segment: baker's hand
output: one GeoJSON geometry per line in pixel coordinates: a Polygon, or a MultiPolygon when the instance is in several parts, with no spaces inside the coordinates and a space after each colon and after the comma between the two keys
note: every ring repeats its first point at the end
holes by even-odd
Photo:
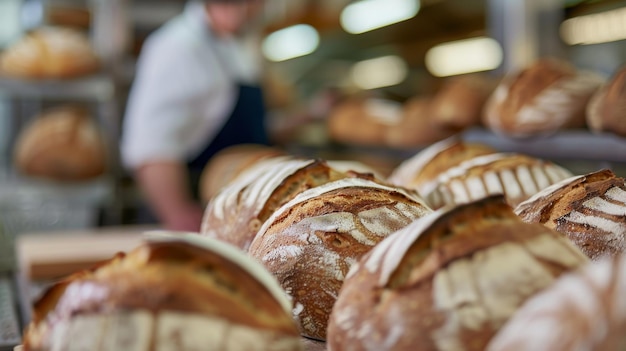
{"type": "Polygon", "coordinates": [[[200,230],[203,214],[203,208],[196,204],[187,204],[183,205],[180,205],[173,209],[165,216],[163,225],[167,230],[191,232],[199,232],[200,230]]]}

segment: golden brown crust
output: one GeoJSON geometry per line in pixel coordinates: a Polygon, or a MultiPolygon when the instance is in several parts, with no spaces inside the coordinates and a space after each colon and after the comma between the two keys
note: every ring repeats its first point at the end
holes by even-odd
{"type": "Polygon", "coordinates": [[[468,127],[480,124],[482,115],[483,108],[489,96],[495,88],[495,83],[483,76],[479,75],[470,75],[451,79],[441,88],[433,98],[431,109],[431,118],[436,126],[446,129],[462,130],[468,127]]]}
{"type": "Polygon", "coordinates": [[[479,143],[468,143],[453,137],[430,146],[404,162],[394,170],[388,180],[393,184],[410,188],[415,189],[421,194],[426,194],[432,190],[432,184],[440,174],[453,167],[465,161],[478,156],[494,153],[497,151],[487,145],[479,143]]]}
{"type": "Polygon", "coordinates": [[[372,113],[371,109],[367,109],[368,99],[362,98],[350,98],[340,104],[332,110],[328,118],[327,123],[328,131],[331,138],[336,141],[347,144],[366,145],[384,145],[385,141],[385,133],[388,123],[384,122],[372,113]]]}
{"type": "Polygon", "coordinates": [[[24,37],[6,50],[0,58],[0,71],[4,74],[21,78],[38,79],[54,78],[63,79],[81,76],[92,73],[98,70],[100,65],[99,61],[92,49],[86,36],[74,29],[59,27],[46,27],[35,30],[24,37]]]}
{"type": "Polygon", "coordinates": [[[225,188],[209,203],[205,212],[201,231],[202,235],[213,237],[230,243],[246,251],[263,223],[278,207],[292,199],[302,191],[339,179],[348,177],[349,175],[335,170],[328,166],[324,160],[284,160],[277,163],[271,163],[266,167],[249,170],[246,175],[238,179],[225,188]]]}
{"type": "Polygon", "coordinates": [[[243,326],[256,330],[269,330],[281,334],[294,336],[298,333],[293,321],[281,304],[261,281],[228,257],[182,241],[158,242],[148,243],[89,272],[77,274],[51,289],[44,297],[45,303],[36,304],[35,317],[24,337],[28,349],[38,349],[50,341],[50,333],[58,323],[67,322],[78,316],[105,316],[120,312],[143,311],[156,315],[162,312],[177,312],[210,317],[234,325],[243,326]]]}
{"type": "Polygon", "coordinates": [[[492,94],[485,107],[484,122],[489,128],[499,133],[514,137],[524,137],[551,134],[562,128],[583,127],[585,120],[585,110],[587,103],[602,82],[602,78],[593,74],[579,71],[569,63],[554,59],[543,59],[519,72],[513,73],[504,78],[500,84],[492,94]]]}
{"type": "Polygon", "coordinates": [[[419,199],[400,189],[357,178],[336,181],[305,192],[275,212],[262,228],[250,247],[250,255],[264,263],[294,300],[294,316],[300,322],[301,332],[305,336],[321,340],[325,339],[329,313],[351,264],[386,236],[431,211],[419,199]]]}
{"type": "Polygon", "coordinates": [[[609,170],[602,170],[587,175],[570,178],[539,193],[517,207],[515,211],[524,221],[532,223],[540,223],[565,235],[571,240],[587,255],[594,260],[606,255],[616,255],[626,250],[626,228],[624,224],[626,220],[626,180],[617,176],[609,170]]]}
{"type": "Polygon", "coordinates": [[[225,186],[233,180],[244,171],[259,161],[268,158],[286,155],[284,151],[273,147],[257,144],[244,144],[233,146],[222,150],[213,156],[205,167],[200,178],[200,197],[206,204],[225,186]]]}
{"type": "Polygon", "coordinates": [[[402,118],[398,123],[387,126],[385,137],[386,145],[393,147],[404,148],[423,146],[427,145],[453,135],[456,131],[452,129],[447,129],[436,125],[433,121],[431,109],[432,102],[432,98],[421,97],[408,100],[404,105],[402,118]]]}
{"type": "Polygon", "coordinates": [[[329,325],[328,342],[333,350],[351,349],[356,351],[373,349],[414,350],[482,350],[489,340],[525,299],[551,283],[555,277],[586,262],[585,256],[557,233],[537,224],[531,225],[521,222],[499,196],[489,198],[432,214],[414,222],[381,242],[352,268],[333,309],[329,325]]]}
{"type": "Polygon", "coordinates": [[[626,137],[626,67],[619,70],[613,77],[609,83],[602,87],[599,91],[595,93],[588,106],[587,113],[587,122],[591,130],[599,132],[608,131],[626,137]]]}
{"type": "Polygon", "coordinates": [[[15,147],[14,161],[19,171],[30,176],[48,178],[61,181],[83,180],[93,178],[102,174],[106,170],[107,155],[103,136],[100,130],[84,109],[72,106],[64,106],[46,112],[29,125],[19,134],[15,147]]]}

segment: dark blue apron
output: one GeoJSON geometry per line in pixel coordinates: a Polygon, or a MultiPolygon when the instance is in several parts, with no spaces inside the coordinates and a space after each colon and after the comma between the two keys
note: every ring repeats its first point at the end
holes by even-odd
{"type": "Polygon", "coordinates": [[[194,191],[194,195],[197,196],[198,184],[200,174],[211,157],[221,150],[230,146],[247,143],[251,143],[268,145],[269,143],[265,125],[265,106],[261,88],[257,86],[239,84],[238,98],[230,115],[216,136],[212,139],[208,141],[206,146],[196,157],[189,161],[187,165],[190,174],[192,190],[194,191]]]}

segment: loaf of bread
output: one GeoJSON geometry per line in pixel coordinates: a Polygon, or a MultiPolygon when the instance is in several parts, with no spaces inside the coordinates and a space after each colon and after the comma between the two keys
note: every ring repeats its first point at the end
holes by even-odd
{"type": "Polygon", "coordinates": [[[424,146],[443,139],[452,135],[456,132],[455,130],[442,128],[434,123],[431,110],[432,102],[432,98],[428,97],[417,97],[408,100],[404,105],[402,117],[397,123],[390,124],[387,128],[385,135],[385,145],[395,148],[411,148],[424,146]]]}
{"type": "Polygon", "coordinates": [[[107,154],[103,134],[91,116],[82,108],[71,106],[65,106],[45,112],[22,130],[16,140],[14,151],[14,162],[17,169],[25,175],[62,181],[69,181],[86,180],[99,176],[106,170],[107,160],[107,154]]]}
{"type": "Polygon", "coordinates": [[[504,78],[489,99],[485,107],[484,124],[495,132],[512,137],[523,137],[552,134],[561,129],[572,127],[584,127],[586,105],[593,94],[604,81],[601,77],[592,73],[578,70],[567,62],[553,59],[544,59],[519,72],[513,73],[504,78]]]}
{"type": "Polygon", "coordinates": [[[43,27],[29,33],[7,49],[0,58],[0,72],[6,75],[20,78],[39,79],[59,79],[76,77],[93,73],[99,69],[99,61],[94,52],[87,37],[77,30],[61,27],[43,27]]]}
{"type": "Polygon", "coordinates": [[[626,307],[624,303],[626,292],[626,256],[621,255],[610,259],[606,258],[588,265],[574,273],[564,275],[554,284],[525,303],[499,332],[489,344],[487,351],[563,351],[578,350],[595,351],[622,350],[626,342],[626,307]]]}
{"type": "Polygon", "coordinates": [[[596,92],[589,103],[587,110],[587,125],[592,131],[599,132],[606,131],[614,133],[621,136],[626,136],[626,66],[615,74],[613,78],[609,82],[596,92]]]}
{"type": "Polygon", "coordinates": [[[602,170],[590,174],[572,177],[545,189],[516,207],[515,212],[525,221],[531,223],[540,223],[565,235],[572,241],[588,256],[592,259],[597,259],[605,255],[618,255],[626,250],[626,179],[617,176],[609,170],[602,170]]]}
{"type": "Polygon", "coordinates": [[[304,191],[291,201],[279,208],[264,224],[250,246],[249,254],[264,264],[277,278],[280,284],[292,297],[294,305],[293,316],[299,323],[303,335],[315,339],[324,340],[330,312],[350,266],[364,254],[385,237],[430,212],[429,208],[416,196],[399,188],[360,178],[346,178],[304,191]]]}
{"type": "Polygon", "coordinates": [[[391,183],[395,185],[417,190],[421,194],[427,194],[431,192],[436,185],[436,180],[439,175],[445,171],[465,161],[478,156],[495,153],[498,152],[489,146],[479,143],[471,143],[465,142],[457,137],[451,137],[431,145],[405,161],[395,168],[387,180],[391,183]]]}
{"type": "Polygon", "coordinates": [[[482,351],[490,339],[527,298],[550,285],[561,274],[587,263],[588,259],[562,235],[542,225],[523,223],[500,196],[486,198],[479,201],[437,211],[417,220],[383,240],[353,266],[348,274],[331,313],[327,341],[330,351],[364,351],[368,350],[423,351],[435,350],[482,351]]]}
{"type": "Polygon", "coordinates": [[[327,120],[327,124],[329,135],[335,141],[347,144],[380,146],[385,144],[386,140],[386,131],[389,125],[397,124],[402,118],[402,104],[391,100],[370,98],[355,97],[347,99],[332,110],[327,120]]]}
{"type": "Polygon", "coordinates": [[[462,130],[481,123],[483,108],[488,98],[495,88],[495,82],[482,75],[466,75],[458,77],[452,78],[446,82],[443,86],[434,96],[432,102],[430,118],[436,126],[445,129],[462,130]]]}
{"type": "Polygon", "coordinates": [[[74,350],[108,351],[113,350],[221,350],[225,351],[254,350],[302,350],[298,329],[290,315],[291,305],[283,291],[272,276],[260,265],[232,246],[193,234],[175,233],[161,233],[150,237],[146,243],[126,255],[121,254],[109,262],[91,271],[77,274],[50,288],[35,305],[33,318],[24,335],[25,351],[74,350]]]}
{"type": "Polygon", "coordinates": [[[203,170],[200,179],[199,187],[200,197],[203,202],[207,203],[225,186],[232,181],[245,170],[261,160],[272,157],[283,156],[287,154],[279,148],[258,144],[241,144],[229,147],[218,152],[211,158],[203,170]]]}
{"type": "Polygon", "coordinates": [[[551,162],[520,154],[510,153],[494,153],[475,157],[445,171],[438,176],[432,191],[428,193],[422,194],[426,199],[428,204],[434,209],[450,204],[457,204],[479,199],[489,195],[504,194],[507,202],[514,207],[539,191],[562,180],[572,176],[571,172],[551,162]]]}
{"type": "Polygon", "coordinates": [[[213,198],[206,207],[200,234],[228,242],[246,251],[254,237],[265,220],[270,217],[277,208],[286,203],[302,191],[336,180],[350,176],[332,168],[323,160],[281,158],[275,157],[258,163],[255,167],[250,168],[213,198]]]}

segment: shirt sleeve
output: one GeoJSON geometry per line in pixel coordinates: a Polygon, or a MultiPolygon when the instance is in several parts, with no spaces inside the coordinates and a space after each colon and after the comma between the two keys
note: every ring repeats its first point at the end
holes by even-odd
{"type": "Polygon", "coordinates": [[[197,59],[192,45],[165,37],[155,37],[148,40],[144,46],[138,62],[136,76],[129,97],[122,134],[121,153],[123,165],[131,169],[152,161],[171,160],[184,161],[189,155],[187,136],[202,120],[197,101],[206,95],[210,81],[210,77],[197,78],[198,73],[195,69],[197,59]]]}

